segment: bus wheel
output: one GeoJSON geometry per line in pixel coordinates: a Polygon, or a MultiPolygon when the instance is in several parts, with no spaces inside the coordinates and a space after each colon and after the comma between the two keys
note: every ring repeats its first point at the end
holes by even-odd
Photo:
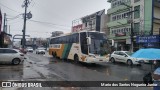
{"type": "Polygon", "coordinates": [[[53,52],[52,51],[52,56],[55,57],[55,53],[53,52]]]}
{"type": "Polygon", "coordinates": [[[74,55],[74,59],[75,63],[78,63],[79,62],[79,58],[78,55],[74,55]]]}
{"type": "Polygon", "coordinates": [[[57,56],[57,55],[56,51],[55,53],[55,58],[61,59],[57,56]]]}

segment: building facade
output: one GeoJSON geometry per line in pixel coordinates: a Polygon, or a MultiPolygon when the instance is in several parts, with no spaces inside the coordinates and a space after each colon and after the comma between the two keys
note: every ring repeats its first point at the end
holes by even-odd
{"type": "Polygon", "coordinates": [[[111,8],[107,10],[108,19],[107,26],[109,30],[110,34],[109,35],[109,39],[114,40],[114,48],[115,46],[116,50],[120,50],[135,51],[141,47],[141,45],[136,43],[136,38],[137,36],[152,35],[159,34],[158,29],[159,31],[160,25],[160,3],[157,2],[160,0],[108,0],[109,3],[111,3],[111,8]]]}
{"type": "Polygon", "coordinates": [[[101,10],[89,15],[83,17],[79,19],[73,20],[72,23],[72,31],[70,32],[76,32],[84,30],[92,31],[96,31],[103,32],[105,31],[105,28],[106,24],[105,26],[106,22],[105,24],[106,19],[105,21],[106,16],[105,13],[105,9],[103,10],[101,10]]]}

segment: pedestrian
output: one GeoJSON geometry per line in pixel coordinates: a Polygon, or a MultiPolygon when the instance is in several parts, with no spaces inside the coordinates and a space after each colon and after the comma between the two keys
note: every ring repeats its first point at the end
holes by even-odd
{"type": "Polygon", "coordinates": [[[156,64],[156,68],[155,71],[154,71],[152,76],[154,81],[154,84],[157,84],[157,86],[153,87],[153,90],[160,90],[160,67],[159,63],[160,61],[157,60],[155,64],[156,64]]]}

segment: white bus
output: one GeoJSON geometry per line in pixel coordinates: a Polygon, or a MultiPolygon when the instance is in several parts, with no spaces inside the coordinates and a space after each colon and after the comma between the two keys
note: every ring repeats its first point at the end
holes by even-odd
{"type": "Polygon", "coordinates": [[[55,37],[51,37],[50,40],[49,51],[49,55],[52,55],[53,57],[57,57],[61,59],[65,59],[74,60],[76,62],[96,63],[101,62],[108,62],[109,58],[108,53],[109,55],[109,50],[107,49],[109,44],[108,45],[107,38],[104,33],[93,31],[80,31],[82,32],[72,33],[67,35],[63,35],[55,37]]]}

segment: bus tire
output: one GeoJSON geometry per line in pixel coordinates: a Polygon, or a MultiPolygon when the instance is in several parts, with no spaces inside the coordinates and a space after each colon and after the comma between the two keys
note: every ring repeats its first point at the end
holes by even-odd
{"type": "Polygon", "coordinates": [[[76,55],[75,53],[74,58],[75,63],[79,63],[79,58],[77,54],[76,55]]]}
{"type": "Polygon", "coordinates": [[[57,55],[56,51],[55,54],[55,58],[59,58],[57,55]]]}
{"type": "Polygon", "coordinates": [[[54,52],[52,52],[52,56],[54,57],[54,52]]]}
{"type": "Polygon", "coordinates": [[[52,56],[55,57],[56,57],[56,52],[52,52],[52,56]]]}

